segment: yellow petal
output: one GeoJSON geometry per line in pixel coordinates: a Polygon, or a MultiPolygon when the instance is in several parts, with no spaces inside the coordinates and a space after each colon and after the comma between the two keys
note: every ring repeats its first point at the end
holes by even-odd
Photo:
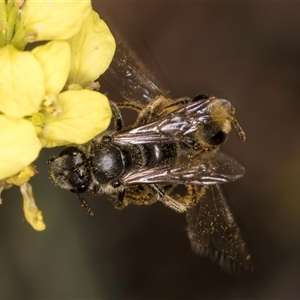
{"type": "Polygon", "coordinates": [[[71,61],[71,69],[68,84],[78,84],[84,87],[87,83],[95,81],[108,67],[113,57],[116,47],[115,40],[105,22],[99,18],[99,16],[96,12],[92,11],[85,24],[78,34],[74,36],[69,40],[71,47],[72,56],[71,61]]]}
{"type": "Polygon", "coordinates": [[[92,139],[96,135],[108,128],[112,114],[109,103],[106,96],[98,92],[86,90],[78,90],[74,91],[69,90],[58,95],[58,104],[62,109],[63,113],[59,116],[48,116],[45,121],[45,125],[40,138],[44,147],[51,147],[73,143],[80,144],[84,143],[92,139]]]}
{"type": "Polygon", "coordinates": [[[23,197],[23,208],[25,217],[27,221],[35,230],[40,231],[44,230],[46,227],[45,223],[43,222],[43,218],[42,213],[38,208],[35,203],[35,200],[32,192],[32,188],[30,184],[26,183],[22,185],[20,189],[23,197]]]}
{"type": "Polygon", "coordinates": [[[36,47],[32,52],[43,68],[45,80],[45,94],[48,95],[53,94],[57,94],[61,91],[65,84],[70,70],[70,59],[71,55],[70,46],[66,41],[51,41],[46,44],[42,46],[36,47]]]}
{"type": "Polygon", "coordinates": [[[83,25],[87,17],[92,9],[90,0],[70,0],[66,1],[56,0],[27,0],[21,12],[21,20],[19,28],[14,37],[13,43],[16,44],[25,39],[29,42],[45,40],[51,40],[58,39],[63,40],[71,37],[78,32],[83,25]],[[32,39],[28,39],[31,35],[32,39]]]}
{"type": "Polygon", "coordinates": [[[36,135],[36,131],[32,123],[26,120],[22,119],[14,119],[4,115],[0,115],[0,142],[0,180],[18,173],[25,167],[31,164],[37,157],[41,148],[41,144],[39,140],[36,135]]]}
{"type": "Polygon", "coordinates": [[[39,63],[31,52],[27,51],[23,52],[16,50],[12,45],[8,45],[3,48],[0,48],[0,111],[5,114],[17,118],[29,115],[38,110],[44,94],[44,76],[43,71],[39,63]]]}

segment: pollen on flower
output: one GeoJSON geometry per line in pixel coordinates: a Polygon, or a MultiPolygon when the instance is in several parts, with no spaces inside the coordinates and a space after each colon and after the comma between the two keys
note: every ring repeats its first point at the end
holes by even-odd
{"type": "Polygon", "coordinates": [[[24,38],[25,43],[32,43],[36,41],[38,36],[39,35],[35,32],[28,32],[24,38]]]}
{"type": "Polygon", "coordinates": [[[17,174],[7,179],[7,183],[12,184],[19,186],[20,186],[29,181],[30,178],[34,176],[37,172],[36,168],[32,165],[26,167],[17,174]]]}
{"type": "Polygon", "coordinates": [[[53,103],[57,101],[57,96],[56,94],[53,94],[49,95],[45,97],[45,101],[43,103],[44,106],[49,106],[53,104],[53,103]]]}
{"type": "Polygon", "coordinates": [[[23,0],[14,0],[15,7],[16,6],[20,8],[22,5],[23,7],[23,5],[25,1],[23,0]]]}
{"type": "Polygon", "coordinates": [[[60,105],[56,104],[54,104],[50,106],[45,108],[45,112],[53,117],[58,117],[63,114],[63,109],[60,105]]]}
{"type": "Polygon", "coordinates": [[[24,183],[26,184],[21,185],[20,189],[23,197],[23,208],[25,217],[27,221],[35,230],[40,231],[44,230],[46,227],[45,223],[43,222],[43,218],[42,213],[38,208],[35,203],[31,185],[28,183],[24,183]]]}
{"type": "Polygon", "coordinates": [[[45,102],[44,100],[41,111],[54,117],[57,117],[63,114],[63,108],[58,104],[57,99],[57,95],[51,94],[45,98],[45,102]]]}

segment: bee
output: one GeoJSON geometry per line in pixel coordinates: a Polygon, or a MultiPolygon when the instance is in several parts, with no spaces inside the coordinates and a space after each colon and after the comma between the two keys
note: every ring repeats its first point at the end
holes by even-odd
{"type": "Polygon", "coordinates": [[[149,205],[159,202],[179,213],[186,213],[188,234],[193,250],[198,254],[209,257],[230,273],[239,268],[252,270],[251,257],[246,248],[238,227],[224,198],[221,185],[241,178],[245,172],[244,167],[231,157],[221,152],[220,147],[225,141],[232,128],[236,131],[240,140],[245,141],[245,134],[234,115],[234,108],[228,100],[202,94],[193,98],[183,97],[174,99],[156,83],[152,76],[127,48],[128,47],[119,41],[117,53],[108,71],[107,78],[121,93],[126,101],[120,103],[110,102],[114,120],[112,129],[103,132],[84,145],[67,146],[58,156],[49,158],[50,176],[55,185],[75,193],[90,216],[95,215],[83,197],[84,192],[92,195],[107,194],[113,201],[114,207],[120,210],[131,204],[138,205],[149,205]],[[136,111],[138,115],[134,123],[125,127],[121,111],[124,108],[136,111]],[[180,195],[175,191],[178,186],[184,187],[184,194],[180,195]]]}

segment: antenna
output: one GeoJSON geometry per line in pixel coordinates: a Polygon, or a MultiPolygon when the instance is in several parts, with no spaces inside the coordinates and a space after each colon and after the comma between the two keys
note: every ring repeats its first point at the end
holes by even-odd
{"type": "Polygon", "coordinates": [[[245,133],[240,125],[236,119],[232,116],[231,115],[229,119],[232,125],[236,131],[240,140],[244,141],[246,140],[246,136],[245,133]]]}
{"type": "Polygon", "coordinates": [[[76,194],[80,202],[82,208],[83,207],[85,209],[87,214],[91,217],[95,216],[94,215],[94,212],[87,202],[80,193],[76,192],[76,194]]]}

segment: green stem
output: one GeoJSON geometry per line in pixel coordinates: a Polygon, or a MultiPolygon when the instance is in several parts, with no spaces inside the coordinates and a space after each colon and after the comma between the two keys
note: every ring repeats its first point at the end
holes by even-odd
{"type": "Polygon", "coordinates": [[[6,39],[7,21],[7,17],[6,4],[5,0],[0,0],[0,47],[4,47],[6,43],[6,39]]]}
{"type": "Polygon", "coordinates": [[[25,40],[26,32],[25,30],[21,30],[20,26],[19,28],[14,35],[12,40],[11,43],[15,48],[21,51],[24,50],[25,47],[27,43],[25,40]]]}
{"type": "Polygon", "coordinates": [[[7,44],[10,44],[12,40],[13,36],[15,32],[15,29],[16,21],[18,17],[18,13],[19,9],[15,6],[14,6],[9,10],[8,11],[8,22],[7,30],[6,34],[7,44]]]}
{"type": "Polygon", "coordinates": [[[6,7],[7,5],[7,11],[10,11],[14,6],[14,0],[9,0],[5,1],[7,2],[6,7]]]}

